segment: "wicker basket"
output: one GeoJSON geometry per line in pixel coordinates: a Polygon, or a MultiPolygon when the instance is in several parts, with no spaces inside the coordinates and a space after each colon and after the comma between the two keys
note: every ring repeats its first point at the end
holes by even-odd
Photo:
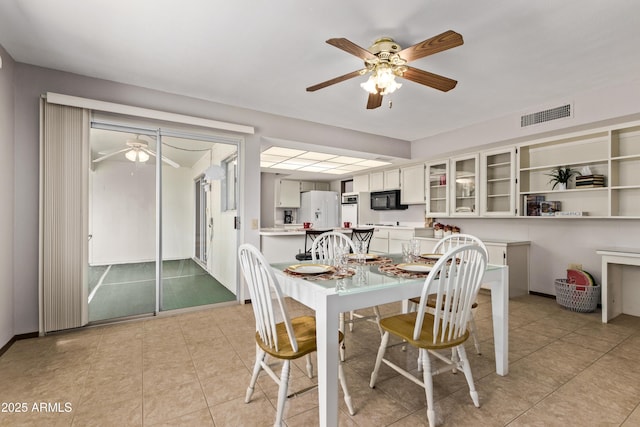
{"type": "Polygon", "coordinates": [[[592,312],[596,310],[600,297],[601,289],[600,285],[595,284],[590,286],[570,284],[566,279],[555,279],[556,299],[558,304],[572,311],[581,312],[592,312]]]}

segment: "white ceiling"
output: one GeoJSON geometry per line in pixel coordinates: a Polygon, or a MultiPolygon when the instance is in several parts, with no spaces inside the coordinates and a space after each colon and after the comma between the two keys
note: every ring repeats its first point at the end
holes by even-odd
{"type": "Polygon", "coordinates": [[[490,0],[405,0],[396,2],[373,0],[328,0],[312,2],[296,0],[242,0],[224,1],[202,0],[54,0],[3,0],[0,4],[0,43],[16,61],[165,91],[277,114],[411,141],[559,100],[588,90],[635,80],[640,73],[640,57],[638,53],[640,2],[633,0],[490,0]],[[304,88],[361,68],[363,61],[324,42],[331,37],[344,37],[365,48],[380,36],[390,36],[404,48],[450,29],[464,36],[464,45],[412,62],[412,66],[459,80],[458,86],[447,94],[409,81],[374,111],[365,109],[367,95],[359,86],[364,77],[355,78],[312,93],[304,88]],[[393,99],[393,108],[388,108],[387,100],[393,99]]]}

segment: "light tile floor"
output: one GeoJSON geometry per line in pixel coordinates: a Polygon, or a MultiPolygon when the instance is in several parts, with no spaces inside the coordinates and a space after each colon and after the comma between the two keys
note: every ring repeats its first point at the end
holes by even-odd
{"type": "MultiPolygon", "coordinates": [[[[274,422],[277,387],[267,376],[262,376],[250,405],[243,402],[254,358],[254,321],[250,305],[215,308],[191,313],[106,326],[18,341],[0,359],[0,426],[133,426],[172,425],[195,426],[270,426],[274,422]]],[[[549,298],[530,296],[510,300],[510,373],[505,378],[495,375],[489,295],[481,293],[477,315],[483,355],[476,355],[470,340],[467,347],[482,407],[474,408],[463,375],[443,374],[434,378],[438,425],[452,426],[639,426],[640,418],[640,318],[623,315],[608,324],[600,323],[600,312],[585,314],[566,311],[549,298]]],[[[340,424],[347,426],[427,426],[425,397],[421,388],[383,366],[376,389],[369,389],[368,383],[380,338],[374,325],[363,321],[347,337],[346,376],[357,414],[350,417],[340,398],[340,424]]],[[[318,425],[316,390],[287,401],[285,420],[289,427],[318,425]]],[[[304,363],[294,365],[290,390],[302,389],[312,382],[304,374],[304,363]]],[[[416,352],[395,347],[387,352],[401,364],[416,364],[416,352]]],[[[289,300],[292,315],[309,314],[308,309],[289,300]]],[[[396,311],[400,305],[383,306],[383,315],[396,311]]]]}

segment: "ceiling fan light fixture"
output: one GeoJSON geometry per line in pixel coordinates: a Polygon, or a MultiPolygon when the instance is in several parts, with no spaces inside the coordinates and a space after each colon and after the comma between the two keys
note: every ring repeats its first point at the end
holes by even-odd
{"type": "Polygon", "coordinates": [[[139,161],[139,162],[143,163],[149,160],[150,156],[146,153],[136,148],[133,148],[125,153],[125,157],[129,160],[133,162],[139,161]]]}
{"type": "Polygon", "coordinates": [[[380,93],[382,95],[386,95],[392,93],[403,85],[396,82],[395,77],[394,68],[385,63],[378,63],[372,71],[372,73],[367,81],[361,84],[361,87],[366,91],[372,94],[380,93]]]}

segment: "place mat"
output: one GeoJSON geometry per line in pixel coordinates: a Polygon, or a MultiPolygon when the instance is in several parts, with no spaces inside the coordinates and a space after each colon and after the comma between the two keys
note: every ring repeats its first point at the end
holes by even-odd
{"type": "MultiPolygon", "coordinates": [[[[377,265],[384,264],[392,262],[392,259],[388,257],[380,256],[374,259],[365,260],[365,264],[373,265],[377,265]]],[[[358,259],[348,259],[348,264],[362,264],[357,261],[357,260],[358,259]]]]}
{"type": "Polygon", "coordinates": [[[322,280],[329,280],[340,279],[350,277],[355,274],[355,270],[350,268],[345,269],[341,272],[336,271],[332,271],[327,273],[317,274],[302,274],[293,272],[285,268],[286,269],[281,270],[288,276],[300,278],[311,281],[322,280]]]}
{"type": "MultiPolygon", "coordinates": [[[[383,265],[378,267],[379,271],[384,273],[390,275],[406,278],[423,278],[427,276],[428,272],[421,273],[417,272],[411,272],[403,270],[398,268],[398,264],[391,264],[387,265],[383,265]]],[[[428,266],[430,264],[424,263],[428,266]]]]}

